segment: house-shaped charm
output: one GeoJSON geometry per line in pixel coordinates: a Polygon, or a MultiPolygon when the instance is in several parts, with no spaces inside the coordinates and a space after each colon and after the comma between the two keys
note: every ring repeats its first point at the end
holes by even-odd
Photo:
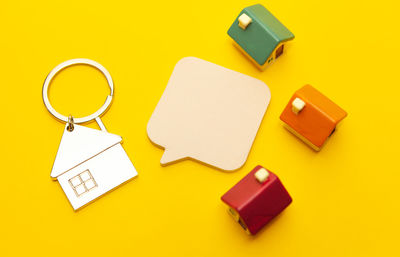
{"type": "Polygon", "coordinates": [[[51,174],[52,178],[58,180],[73,208],[76,210],[125,182],[136,176],[137,172],[123,148],[121,144],[122,138],[117,135],[111,134],[105,131],[93,129],[78,125],[74,125],[74,130],[69,132],[67,123],[64,132],[56,157],[51,174]]]}
{"type": "Polygon", "coordinates": [[[294,35],[260,3],[246,8],[240,13],[228,31],[228,35],[234,40],[235,44],[259,69],[264,70],[267,65],[271,63],[283,53],[284,49],[284,44],[288,41],[294,39],[294,35]]]}
{"type": "Polygon", "coordinates": [[[301,139],[315,150],[319,151],[328,138],[336,129],[339,122],[347,116],[347,113],[341,108],[309,84],[296,91],[290,100],[280,117],[280,118],[285,124],[286,128],[301,139]]]}
{"type": "Polygon", "coordinates": [[[292,201],[292,199],[284,187],[279,179],[275,174],[259,165],[247,175],[226,193],[221,197],[222,201],[228,205],[230,214],[243,228],[247,232],[254,235],[264,226],[285,209],[292,201]]]}

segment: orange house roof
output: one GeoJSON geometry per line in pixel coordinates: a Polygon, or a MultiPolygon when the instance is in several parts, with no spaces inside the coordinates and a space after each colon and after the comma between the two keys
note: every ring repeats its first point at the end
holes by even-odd
{"type": "Polygon", "coordinates": [[[307,85],[295,92],[280,117],[280,119],[307,141],[313,145],[318,149],[323,145],[326,140],[332,133],[339,122],[347,116],[347,113],[341,108],[317,90],[310,85],[307,85]],[[292,102],[297,98],[298,98],[305,102],[304,108],[296,115],[292,110],[292,102]]]}

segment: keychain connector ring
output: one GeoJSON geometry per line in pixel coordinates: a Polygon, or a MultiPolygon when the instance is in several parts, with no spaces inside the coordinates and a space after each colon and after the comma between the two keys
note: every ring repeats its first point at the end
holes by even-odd
{"type": "Polygon", "coordinates": [[[114,85],[110,74],[102,65],[90,59],[79,58],[75,59],[68,60],[58,65],[52,70],[50,72],[46,78],[43,85],[42,95],[44,104],[48,111],[57,119],[64,122],[69,123],[69,118],[59,113],[54,109],[50,103],[49,99],[48,94],[49,87],[51,82],[57,73],[66,68],[71,66],[76,65],[82,64],[91,66],[97,68],[105,77],[108,83],[110,90],[110,95],[108,95],[104,104],[94,113],[90,115],[84,117],[78,118],[73,119],[73,123],[78,124],[85,123],[95,119],[99,117],[105,113],[111,105],[113,96],[114,89],[114,85]]]}
{"type": "Polygon", "coordinates": [[[69,115],[68,120],[68,122],[67,131],[72,132],[74,129],[74,120],[72,115],[69,115]]]}

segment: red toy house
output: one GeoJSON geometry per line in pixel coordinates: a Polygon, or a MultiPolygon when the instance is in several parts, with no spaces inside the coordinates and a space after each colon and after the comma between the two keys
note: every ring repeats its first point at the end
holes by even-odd
{"type": "Polygon", "coordinates": [[[248,233],[255,234],[265,225],[287,207],[292,201],[292,199],[276,175],[259,165],[247,175],[232,188],[221,197],[221,200],[229,206],[229,212],[234,218],[248,233]]]}

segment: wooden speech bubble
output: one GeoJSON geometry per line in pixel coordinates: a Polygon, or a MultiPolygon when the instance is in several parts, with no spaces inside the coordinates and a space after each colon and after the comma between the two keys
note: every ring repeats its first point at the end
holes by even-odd
{"type": "Polygon", "coordinates": [[[153,143],[166,149],[161,159],[161,164],[165,165],[183,159],[191,158],[218,168],[228,171],[236,170],[244,164],[248,156],[251,147],[271,98],[270,90],[265,83],[259,80],[194,57],[187,57],[180,60],[176,65],[165,90],[148,123],[147,134],[153,143]]]}

